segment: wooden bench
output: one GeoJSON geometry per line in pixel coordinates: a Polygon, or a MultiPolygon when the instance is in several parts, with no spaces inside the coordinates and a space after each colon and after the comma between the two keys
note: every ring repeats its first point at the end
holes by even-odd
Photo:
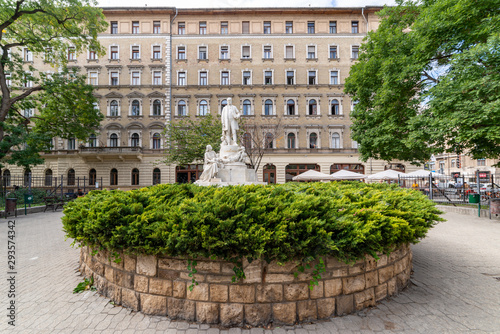
{"type": "Polygon", "coordinates": [[[44,213],[50,206],[55,212],[59,207],[63,207],[65,203],[64,199],[60,197],[56,196],[48,196],[44,198],[45,206],[44,213]]]}

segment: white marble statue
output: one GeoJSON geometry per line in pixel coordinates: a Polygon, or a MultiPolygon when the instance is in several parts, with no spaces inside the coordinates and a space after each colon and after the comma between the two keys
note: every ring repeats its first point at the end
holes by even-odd
{"type": "Polygon", "coordinates": [[[223,108],[221,116],[222,126],[222,145],[237,145],[237,132],[239,128],[238,124],[238,120],[242,114],[241,113],[236,106],[232,105],[232,98],[227,98],[227,105],[223,108]]]}
{"type": "Polygon", "coordinates": [[[208,182],[217,175],[217,173],[219,169],[218,164],[219,164],[219,160],[217,155],[215,151],[214,152],[211,146],[212,145],[207,145],[204,157],[204,163],[203,172],[200,176],[199,181],[204,182],[208,182]]]}

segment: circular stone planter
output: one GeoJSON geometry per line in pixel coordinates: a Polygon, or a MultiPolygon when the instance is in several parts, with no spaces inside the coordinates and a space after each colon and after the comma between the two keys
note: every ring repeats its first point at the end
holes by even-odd
{"type": "Polygon", "coordinates": [[[394,250],[389,256],[379,254],[380,260],[369,257],[350,266],[340,262],[332,257],[325,257],[325,270],[315,289],[309,290],[312,269],[296,275],[297,269],[295,263],[287,263],[281,266],[274,262],[269,264],[262,261],[244,262],[245,279],[235,283],[231,283],[233,264],[225,261],[211,260],[197,260],[195,279],[199,283],[190,291],[191,278],[187,266],[187,260],[179,258],[156,256],[135,256],[121,255],[120,263],[111,262],[108,252],[102,251],[93,256],[90,247],[81,247],[80,270],[87,277],[94,276],[95,284],[98,291],[116,303],[147,314],[168,316],[173,319],[180,319],[202,323],[220,324],[227,327],[246,324],[255,326],[271,324],[293,324],[297,322],[327,318],[332,316],[349,314],[373,305],[387,297],[396,294],[408,284],[412,265],[412,253],[409,245],[403,245],[394,250]]]}

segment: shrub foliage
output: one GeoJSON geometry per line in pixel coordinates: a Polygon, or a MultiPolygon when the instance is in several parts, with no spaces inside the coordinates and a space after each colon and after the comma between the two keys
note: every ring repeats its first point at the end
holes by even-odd
{"type": "Polygon", "coordinates": [[[369,254],[376,257],[376,253],[387,253],[400,244],[418,242],[435,223],[442,220],[434,204],[418,191],[403,189],[385,184],[343,183],[292,183],[270,186],[252,185],[248,186],[202,187],[190,184],[161,185],[130,191],[95,191],[70,203],[65,207],[63,221],[64,229],[68,236],[80,244],[118,252],[179,256],[194,259],[200,257],[224,259],[236,263],[235,273],[244,258],[252,259],[277,260],[280,264],[292,260],[306,263],[325,255],[331,255],[346,262],[352,262],[369,254]]]}

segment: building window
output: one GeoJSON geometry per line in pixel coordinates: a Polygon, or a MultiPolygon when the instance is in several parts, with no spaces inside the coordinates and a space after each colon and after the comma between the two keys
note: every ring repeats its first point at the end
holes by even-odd
{"type": "Polygon", "coordinates": [[[243,71],[243,85],[251,85],[251,71],[243,71]]]}
{"type": "Polygon", "coordinates": [[[289,133],[287,136],[287,146],[289,149],[293,149],[297,147],[295,147],[296,137],[294,133],[289,133]]]}
{"type": "Polygon", "coordinates": [[[289,99],[287,102],[286,109],[286,114],[289,115],[295,115],[295,101],[293,99],[289,99]]]}
{"type": "Polygon", "coordinates": [[[6,186],[11,186],[11,174],[9,170],[7,168],[3,173],[3,184],[6,186]]]}
{"type": "Polygon", "coordinates": [[[274,148],[274,137],[271,133],[267,133],[265,136],[265,148],[272,149],[274,148]]]}
{"type": "Polygon", "coordinates": [[[91,60],[97,60],[97,52],[95,50],[91,49],[90,51],[89,49],[89,55],[88,59],[91,60]]]}
{"type": "Polygon", "coordinates": [[[28,48],[24,48],[24,61],[27,62],[32,62],[33,60],[33,54],[28,48]]]}
{"type": "Polygon", "coordinates": [[[111,59],[115,60],[119,59],[118,46],[112,46],[110,47],[111,59]]]}
{"type": "Polygon", "coordinates": [[[269,184],[275,184],[276,182],[276,166],[275,166],[271,164],[266,164],[263,169],[263,180],[269,184]]]}
{"type": "Polygon", "coordinates": [[[224,110],[223,109],[227,104],[227,99],[223,99],[220,104],[220,111],[224,110]]]}
{"type": "Polygon", "coordinates": [[[339,84],[338,75],[338,71],[330,71],[330,84],[333,85],[337,85],[339,84]]]}
{"type": "Polygon", "coordinates": [[[184,100],[180,100],[178,103],[178,116],[186,116],[187,114],[187,109],[186,102],[184,100]]]}
{"type": "Polygon", "coordinates": [[[221,46],[220,49],[220,59],[229,59],[229,47],[227,46],[221,46]]]}
{"type": "Polygon", "coordinates": [[[264,29],[264,34],[271,34],[271,22],[269,21],[264,21],[263,27],[264,29]]]}
{"type": "Polygon", "coordinates": [[[113,168],[110,172],[110,185],[118,185],[118,173],[117,169],[113,168]]]}
{"type": "Polygon", "coordinates": [[[204,116],[208,114],[208,102],[204,99],[200,101],[199,106],[199,114],[200,116],[204,116]]]}
{"type": "Polygon", "coordinates": [[[52,181],[53,173],[51,169],[47,169],[45,172],[45,176],[44,185],[49,187],[52,186],[52,181]]]}
{"type": "Polygon", "coordinates": [[[222,71],[221,74],[221,85],[229,85],[229,71],[222,71]]]}
{"type": "Polygon", "coordinates": [[[116,100],[112,100],[110,103],[110,116],[115,117],[119,116],[118,115],[118,102],[116,100]]]}
{"type": "Polygon", "coordinates": [[[118,147],[118,135],[113,133],[113,134],[110,135],[110,147],[118,147]]]}
{"type": "Polygon", "coordinates": [[[34,116],[34,109],[32,108],[27,108],[29,109],[24,109],[23,112],[24,117],[29,118],[34,116]]]}
{"type": "Polygon", "coordinates": [[[295,84],[294,75],[295,74],[294,71],[287,71],[286,74],[287,80],[286,78],[287,82],[287,85],[293,85],[295,84]]]}
{"type": "Polygon", "coordinates": [[[208,73],[206,71],[203,71],[199,72],[199,83],[201,86],[205,86],[208,85],[208,73]]]}
{"type": "Polygon", "coordinates": [[[133,71],[132,74],[132,80],[131,84],[134,85],[140,85],[140,72],[138,71],[133,71]]]}
{"type": "Polygon", "coordinates": [[[329,49],[329,58],[332,59],[336,59],[338,58],[337,47],[338,46],[330,46],[329,49]]]}
{"type": "Polygon", "coordinates": [[[137,100],[133,100],[131,104],[131,116],[139,116],[140,114],[140,102],[137,100]]]}
{"type": "Polygon", "coordinates": [[[317,148],[318,137],[316,133],[314,132],[309,135],[309,147],[313,149],[313,148],[317,148]]]}
{"type": "Polygon", "coordinates": [[[96,185],[97,181],[97,176],[96,171],[95,169],[91,169],[89,172],[89,185],[94,186],[96,185]]]}
{"type": "Polygon", "coordinates": [[[97,147],[97,138],[95,134],[91,134],[88,141],[88,147],[97,147]]]}
{"type": "Polygon", "coordinates": [[[336,34],[337,32],[337,21],[330,21],[329,24],[329,33],[332,34],[336,34]]]}
{"type": "Polygon", "coordinates": [[[177,59],[182,60],[186,59],[186,50],[185,46],[179,46],[177,50],[177,59]]]}
{"type": "MultiPolygon", "coordinates": [[[[70,186],[75,185],[76,178],[76,174],[74,169],[69,169],[67,173],[67,185],[70,186]]],[[[5,171],[4,174],[5,176],[5,171]]]]}
{"type": "Polygon", "coordinates": [[[131,146],[134,147],[138,147],[140,143],[140,141],[139,134],[135,133],[134,132],[131,136],[131,146]]]}
{"type": "Polygon", "coordinates": [[[153,185],[156,185],[161,183],[161,172],[159,168],[155,168],[153,171],[153,185]]]}
{"type": "Polygon", "coordinates": [[[272,57],[272,46],[264,46],[264,59],[271,59],[272,57]]]}
{"type": "Polygon", "coordinates": [[[157,149],[161,148],[161,137],[159,133],[158,132],[155,132],[154,136],[153,134],[153,149],[157,149]]]}
{"type": "Polygon", "coordinates": [[[206,60],[207,58],[207,47],[205,46],[200,46],[199,49],[199,58],[197,59],[202,60],[206,60]]]}
{"type": "Polygon", "coordinates": [[[118,34],[118,22],[114,21],[112,21],[111,24],[111,34],[118,34]]]}
{"type": "Polygon", "coordinates": [[[272,81],[273,75],[272,71],[265,71],[264,74],[264,84],[267,85],[272,85],[273,83],[273,79],[272,81]]]}
{"type": "Polygon", "coordinates": [[[67,141],[67,149],[70,150],[75,150],[76,148],[76,142],[75,138],[69,138],[67,141]]]}
{"type": "Polygon", "coordinates": [[[222,23],[221,21],[221,34],[228,34],[228,23],[227,21],[223,21],[222,23]]]}
{"type": "Polygon", "coordinates": [[[139,22],[137,21],[133,21],[132,24],[132,34],[139,34],[139,22]]]}
{"type": "Polygon", "coordinates": [[[185,86],[186,84],[186,72],[178,72],[178,85],[181,86],[185,86]]]}
{"type": "Polygon", "coordinates": [[[332,134],[331,143],[331,148],[335,149],[339,149],[340,147],[340,135],[338,133],[334,133],[332,134]]]}
{"type": "Polygon", "coordinates": [[[337,99],[333,99],[331,102],[331,115],[340,115],[339,101],[337,99]]]}
{"type": "Polygon", "coordinates": [[[242,24],[242,33],[245,34],[249,34],[250,32],[250,22],[248,21],[243,21],[242,24]]]}
{"type": "Polygon", "coordinates": [[[308,46],[307,49],[308,50],[307,57],[309,59],[315,59],[316,57],[315,46],[308,46]]]}
{"type": "Polygon", "coordinates": [[[112,86],[116,86],[119,85],[119,72],[110,72],[110,83],[112,86]]]}
{"type": "Polygon", "coordinates": [[[313,21],[309,21],[308,24],[308,34],[314,34],[315,32],[315,22],[313,21]]]}
{"type": "Polygon", "coordinates": [[[162,72],[160,71],[153,71],[153,85],[161,85],[162,83],[162,72]]]}
{"type": "Polygon", "coordinates": [[[315,85],[317,83],[316,80],[316,71],[308,71],[308,84],[311,85],[315,85]]]}
{"type": "Polygon", "coordinates": [[[153,59],[161,59],[161,47],[159,46],[153,46],[153,59]]]}
{"type": "Polygon", "coordinates": [[[358,27],[359,25],[359,21],[352,21],[351,24],[351,31],[353,34],[357,34],[359,31],[358,27]]]}
{"type": "Polygon", "coordinates": [[[132,59],[140,59],[140,50],[139,46],[132,46],[132,59]]]}
{"type": "Polygon", "coordinates": [[[285,33],[288,34],[292,34],[293,32],[293,22],[291,21],[286,21],[285,33]]]}
{"type": "Polygon", "coordinates": [[[69,61],[76,60],[76,52],[75,47],[68,47],[68,59],[69,61]]]}
{"type": "Polygon", "coordinates": [[[161,108],[162,110],[161,101],[158,99],[157,99],[153,101],[153,116],[160,116],[161,114],[161,108]]]}
{"type": "Polygon", "coordinates": [[[251,109],[251,101],[247,99],[243,101],[243,115],[247,115],[247,116],[252,114],[251,109]]]}
{"type": "Polygon", "coordinates": [[[136,168],[135,167],[132,171],[131,178],[131,184],[134,185],[139,185],[139,170],[136,168]]]}
{"type": "Polygon", "coordinates": [[[294,57],[294,47],[292,46],[285,46],[285,58],[288,59],[293,59],[294,57]]]}
{"type": "Polygon", "coordinates": [[[308,103],[308,115],[317,115],[317,103],[315,99],[310,99],[308,103]]]}
{"type": "Polygon", "coordinates": [[[456,167],[456,159],[451,159],[451,167],[454,168],[456,167]]]}
{"type": "Polygon", "coordinates": [[[207,25],[205,21],[201,21],[203,22],[199,22],[199,34],[202,35],[206,34],[207,32],[207,25]]]}
{"type": "Polygon", "coordinates": [[[184,35],[185,33],[185,22],[179,22],[178,25],[178,34],[180,35],[184,35]]]}
{"type": "Polygon", "coordinates": [[[362,174],[364,174],[364,166],[361,164],[335,164],[330,166],[330,173],[333,173],[342,170],[346,170],[362,174]]]}
{"type": "Polygon", "coordinates": [[[274,115],[273,110],[273,101],[269,99],[265,101],[264,110],[264,115],[270,116],[268,115],[274,115]]]}
{"type": "Polygon", "coordinates": [[[89,72],[89,84],[94,86],[98,85],[98,73],[96,72],[89,72]]]}
{"type": "Polygon", "coordinates": [[[252,147],[252,137],[250,133],[244,133],[243,136],[243,145],[248,153],[252,147]]]}
{"type": "Polygon", "coordinates": [[[485,159],[477,159],[477,166],[483,166],[487,165],[485,163],[485,159]]]}
{"type": "Polygon", "coordinates": [[[156,34],[160,34],[161,32],[161,25],[160,21],[153,21],[153,33],[156,34]]]}
{"type": "Polygon", "coordinates": [[[251,57],[251,53],[250,46],[242,46],[242,58],[245,59],[250,59],[251,57]]]}
{"type": "Polygon", "coordinates": [[[359,55],[359,46],[352,46],[352,57],[350,58],[354,59],[358,59],[359,55]]]}

